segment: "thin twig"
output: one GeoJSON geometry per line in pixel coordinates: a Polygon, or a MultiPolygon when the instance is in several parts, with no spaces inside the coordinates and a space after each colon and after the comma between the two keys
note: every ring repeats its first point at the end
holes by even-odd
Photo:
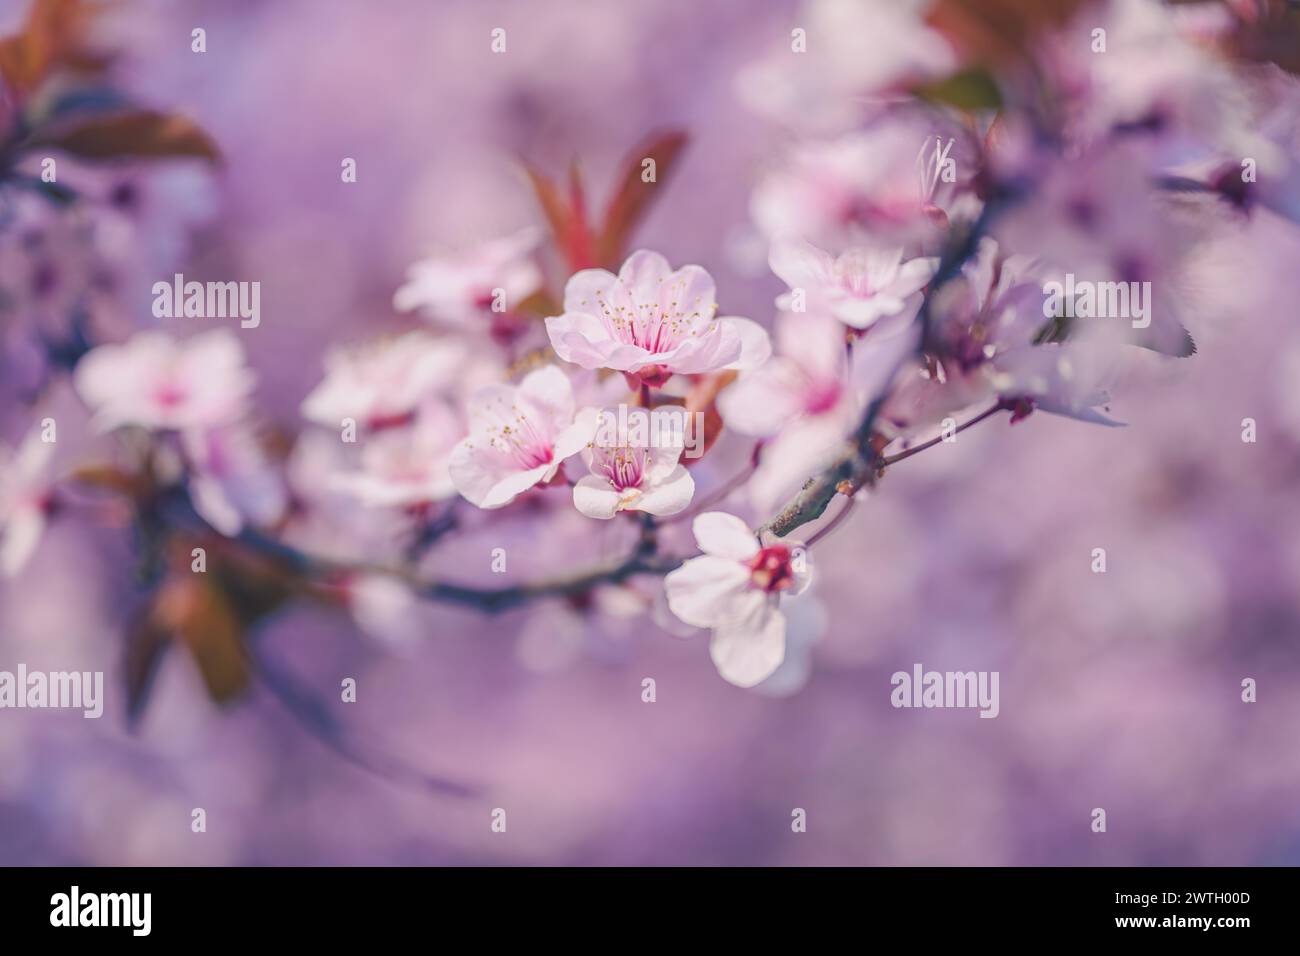
{"type": "Polygon", "coordinates": [[[673,524],[690,519],[724,500],[751,477],[758,467],[763,443],[760,441],[755,444],[748,463],[744,469],[724,482],[719,487],[684,511],[660,521],[661,525],[673,524]]]}
{"type": "MultiPolygon", "coordinates": [[[[894,455],[881,458],[879,462],[879,467],[884,468],[906,459],[940,443],[945,440],[946,434],[942,434],[923,443],[904,450],[894,455]]],[[[1000,400],[991,407],[968,421],[957,426],[951,434],[955,435],[989,418],[998,412],[1011,409],[1011,404],[1004,400],[1000,400]]]]}

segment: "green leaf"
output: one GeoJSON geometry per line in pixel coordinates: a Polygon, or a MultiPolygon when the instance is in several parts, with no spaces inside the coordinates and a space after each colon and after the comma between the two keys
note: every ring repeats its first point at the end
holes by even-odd
{"type": "Polygon", "coordinates": [[[938,81],[920,87],[915,90],[917,96],[930,102],[954,107],[967,112],[985,109],[997,109],[1001,107],[1002,100],[998,86],[993,78],[987,71],[977,68],[970,68],[938,81]]]}

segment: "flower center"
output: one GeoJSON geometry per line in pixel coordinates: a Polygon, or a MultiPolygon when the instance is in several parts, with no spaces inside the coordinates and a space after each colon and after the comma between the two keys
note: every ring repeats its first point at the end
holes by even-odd
{"type": "Polygon", "coordinates": [[[399,413],[377,413],[371,416],[367,423],[370,430],[379,431],[403,426],[412,422],[415,417],[415,411],[407,411],[399,413]]]}
{"type": "Polygon", "coordinates": [[[713,328],[717,305],[698,296],[686,302],[687,288],[685,280],[661,283],[655,301],[637,302],[631,289],[624,297],[626,304],[613,303],[601,293],[596,294],[596,304],[612,336],[620,342],[637,346],[653,354],[668,352],[687,338],[701,335],[713,328]]]}
{"type": "Polygon", "coordinates": [[[184,401],[186,395],[185,388],[173,381],[168,381],[163,383],[156,389],[154,397],[160,406],[167,409],[173,409],[184,401]]]}
{"type": "Polygon", "coordinates": [[[841,289],[852,296],[865,298],[871,296],[875,291],[872,284],[868,256],[864,251],[854,250],[843,254],[834,263],[833,274],[841,289]]]}
{"type": "Polygon", "coordinates": [[[774,592],[790,588],[794,583],[794,574],[791,561],[791,550],[785,545],[770,545],[760,550],[749,562],[751,573],[751,582],[753,586],[766,592],[774,592]]]}
{"type": "Polygon", "coordinates": [[[511,413],[499,426],[489,429],[489,442],[494,449],[508,456],[523,470],[529,470],[553,462],[553,437],[545,422],[535,420],[533,416],[525,413],[516,406],[511,408],[511,413]]]}
{"type": "Polygon", "coordinates": [[[842,389],[838,381],[831,380],[826,380],[819,382],[810,381],[806,394],[804,406],[806,414],[813,415],[824,414],[835,408],[839,401],[842,389]]]}
{"type": "Polygon", "coordinates": [[[639,489],[643,481],[646,455],[645,449],[622,446],[603,450],[602,469],[616,491],[622,492],[628,489],[639,489]]]}

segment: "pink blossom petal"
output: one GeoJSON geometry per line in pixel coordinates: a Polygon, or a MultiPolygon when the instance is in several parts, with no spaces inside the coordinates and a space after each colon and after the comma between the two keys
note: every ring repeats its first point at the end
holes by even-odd
{"type": "Polygon", "coordinates": [[[829,465],[845,448],[845,442],[855,423],[853,416],[845,415],[805,417],[787,427],[765,449],[758,468],[749,482],[750,499],[755,507],[764,512],[774,509],[795,493],[808,476],[829,465]]]}
{"type": "Polygon", "coordinates": [[[601,310],[600,302],[615,303],[626,306],[626,293],[617,276],[605,269],[586,269],[575,273],[565,285],[564,308],[566,313],[583,314],[594,317],[599,317],[601,310]]]}
{"type": "Polygon", "coordinates": [[[506,505],[521,493],[554,474],[558,465],[551,463],[543,464],[528,470],[516,471],[506,466],[502,457],[473,447],[468,439],[453,450],[448,467],[451,478],[460,494],[480,508],[493,509],[506,505]]]}
{"type": "Polygon", "coordinates": [[[522,381],[518,389],[518,394],[529,401],[540,411],[549,416],[555,421],[567,424],[574,416],[574,401],[572,387],[567,376],[556,365],[547,365],[528,374],[522,381]]]}
{"type": "Polygon", "coordinates": [[[801,411],[802,405],[797,366],[785,359],[778,358],[762,368],[743,375],[720,393],[717,404],[726,425],[743,434],[758,437],[769,437],[774,435],[801,411]]]}
{"type": "Polygon", "coordinates": [[[659,253],[643,249],[635,251],[626,259],[621,268],[618,277],[620,284],[639,301],[658,301],[658,285],[672,274],[672,269],[666,258],[659,253]],[[652,294],[654,298],[641,298],[652,294]]]}
{"type": "Polygon", "coordinates": [[[4,528],[0,533],[0,576],[13,577],[25,566],[34,552],[43,534],[46,524],[45,512],[40,507],[24,507],[9,516],[4,528]]]}
{"type": "Polygon", "coordinates": [[[787,314],[780,317],[777,336],[781,356],[795,361],[801,374],[809,380],[808,384],[823,390],[843,379],[846,365],[845,330],[842,323],[831,317],[813,314],[787,314]]]}
{"type": "Polygon", "coordinates": [[[647,353],[645,364],[663,365],[675,372],[683,374],[699,374],[727,367],[731,363],[738,361],[742,353],[743,344],[736,330],[720,324],[713,327],[708,334],[686,339],[672,349],[657,354],[647,353]]]}
{"type": "Polygon", "coordinates": [[[933,277],[938,268],[939,261],[936,257],[912,259],[902,264],[895,280],[890,286],[888,290],[891,294],[901,298],[905,298],[922,289],[933,277]]]}
{"type": "Polygon", "coordinates": [[[757,323],[745,318],[735,317],[724,317],[718,320],[727,336],[735,335],[739,341],[739,356],[722,367],[727,369],[742,370],[757,368],[769,359],[771,352],[771,343],[767,331],[757,323]]]}
{"type": "Polygon", "coordinates": [[[578,414],[573,424],[563,429],[556,438],[553,453],[553,460],[558,463],[580,452],[589,445],[594,438],[598,423],[598,410],[594,408],[584,408],[578,414]]]}
{"type": "Polygon", "coordinates": [[[802,288],[808,297],[815,288],[828,281],[833,264],[831,256],[803,239],[790,237],[774,240],[769,253],[769,268],[792,289],[802,288]]]}

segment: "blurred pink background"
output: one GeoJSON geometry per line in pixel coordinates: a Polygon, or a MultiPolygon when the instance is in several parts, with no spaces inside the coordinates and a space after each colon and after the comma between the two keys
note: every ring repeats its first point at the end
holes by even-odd
{"type": "MultiPolygon", "coordinates": [[[[110,688],[104,720],[50,711],[0,712],[0,862],[8,864],[1300,864],[1300,502],[1300,346],[1297,230],[1261,216],[1205,248],[1207,280],[1186,320],[1200,353],[1181,362],[1136,353],[1111,408],[1129,427],[1111,430],[1038,414],[1010,428],[999,418],[894,469],[818,553],[815,613],[824,619],[807,684],[787,698],[744,692],[717,677],[701,638],[679,639],[603,603],[587,615],[556,601],[493,616],[428,604],[411,640],[387,643],[362,634],[346,615],[300,606],[279,614],[254,637],[263,653],[331,703],[344,676],[358,679],[358,703],[339,709],[349,735],[410,765],[479,788],[471,797],[432,794],[351,765],[303,730],[263,687],[223,710],[210,702],[187,655],[168,655],[138,731],[128,733],[119,685],[122,629],[133,594],[127,536],[59,521],[20,578],[0,584],[0,667],[104,669],[110,688]],[[919,662],[934,670],[999,670],[1002,712],[893,710],[889,675],[919,662]],[[207,833],[190,832],[191,808],[207,810],[207,833]],[[1107,809],[1108,832],[1090,832],[1092,808],[1107,809]],[[1108,573],[1090,572],[1094,547],[1107,549],[1108,573]],[[508,810],[507,834],[488,828],[495,807],[508,810]],[[1259,703],[1241,703],[1245,677],[1258,681],[1259,703]],[[790,832],[794,807],[808,811],[807,833],[790,832]],[[1240,440],[1244,417],[1258,421],[1258,443],[1240,440]],[[641,702],[642,678],[656,679],[657,703],[641,702]]],[[[187,277],[262,281],[262,327],[240,334],[260,379],[257,412],[293,431],[328,346],[411,324],[390,306],[407,267],[424,253],[541,222],[515,156],[558,174],[575,155],[603,198],[627,149],[654,129],[684,127],[692,143],[634,244],[710,269],[727,311],[769,323],[779,289],[748,219],[749,192],[785,135],[739,102],[736,72],[789,35],[798,7],[786,2],[296,2],[132,3],[114,22],[131,90],[199,120],[224,150],[213,209],[179,259],[187,277]],[[490,29],[507,29],[508,54],[489,53],[490,29]],[[341,158],[357,159],[358,183],[340,183],[341,158]],[[190,53],[192,27],[206,28],[208,53],[190,53]]],[[[507,534],[524,534],[517,579],[583,551],[619,553],[617,529],[592,529],[576,515],[513,530],[488,521],[437,555],[430,567],[454,577],[507,534]]],[[[5,413],[6,439],[21,436],[20,415],[5,413]]]]}

